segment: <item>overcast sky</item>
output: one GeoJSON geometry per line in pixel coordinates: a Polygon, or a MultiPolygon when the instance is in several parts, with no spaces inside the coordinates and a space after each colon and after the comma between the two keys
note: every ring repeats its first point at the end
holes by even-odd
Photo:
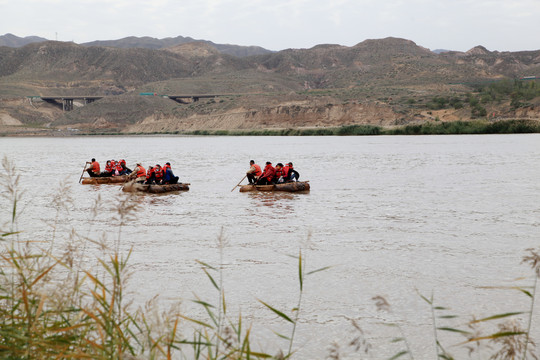
{"type": "Polygon", "coordinates": [[[159,38],[182,36],[212,41],[219,44],[257,45],[272,50],[282,50],[288,48],[309,48],[319,44],[337,44],[352,46],[367,39],[377,39],[391,36],[408,39],[423,47],[464,51],[481,44],[490,50],[511,51],[540,49],[540,0],[278,0],[50,0],[0,0],[0,35],[11,33],[21,37],[34,35],[53,40],[83,42],[118,39],[129,36],[148,36],[159,38]]]}

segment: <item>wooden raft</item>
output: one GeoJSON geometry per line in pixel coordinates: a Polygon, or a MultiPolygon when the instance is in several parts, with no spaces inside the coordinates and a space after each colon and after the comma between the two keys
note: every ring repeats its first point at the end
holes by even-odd
{"type": "Polygon", "coordinates": [[[261,191],[266,191],[271,192],[271,191],[294,192],[305,192],[310,191],[310,186],[309,181],[303,181],[301,182],[290,182],[271,185],[244,185],[240,186],[240,192],[261,191]]]}
{"type": "Polygon", "coordinates": [[[172,184],[158,185],[150,185],[134,182],[128,182],[123,186],[122,190],[125,192],[134,192],[157,193],[163,193],[179,191],[185,191],[189,190],[189,185],[191,184],[185,183],[172,184]]]}
{"type": "Polygon", "coordinates": [[[101,184],[120,184],[124,183],[129,180],[128,179],[128,175],[119,175],[121,176],[105,177],[84,177],[82,180],[82,184],[90,184],[94,185],[101,184]]]}

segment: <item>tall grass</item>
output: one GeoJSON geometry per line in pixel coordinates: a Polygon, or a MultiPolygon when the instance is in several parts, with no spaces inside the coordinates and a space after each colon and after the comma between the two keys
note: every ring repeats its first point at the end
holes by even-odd
{"type": "MultiPolygon", "coordinates": [[[[59,213],[55,216],[50,239],[44,243],[21,236],[17,230],[18,208],[21,196],[15,167],[4,158],[1,182],[5,188],[1,193],[5,202],[11,204],[9,222],[1,233],[0,282],[0,358],[18,359],[79,358],[103,359],[162,358],[235,359],[271,357],[265,354],[253,352],[249,341],[249,329],[242,328],[241,318],[225,325],[226,304],[223,291],[218,307],[215,327],[198,320],[192,321],[199,326],[190,337],[183,337],[180,326],[188,317],[175,310],[167,313],[160,313],[151,308],[143,309],[134,307],[125,291],[130,275],[129,261],[132,250],[122,252],[121,240],[123,226],[134,219],[137,203],[123,194],[117,195],[115,212],[116,234],[113,243],[104,238],[95,239],[73,232],[62,242],[57,241],[58,246],[53,246],[57,233],[55,227],[58,221],[59,213]],[[83,260],[89,244],[99,247],[102,256],[98,257],[95,267],[85,268],[83,260]],[[229,338],[231,328],[238,340],[233,346],[229,338]],[[59,252],[53,250],[63,245],[64,249],[59,252]]],[[[69,192],[61,185],[62,191],[53,201],[58,211],[62,210],[61,204],[69,204],[69,192]]],[[[91,212],[92,219],[104,208],[97,200],[91,212]]],[[[213,311],[207,303],[199,302],[213,315],[213,311]]],[[[214,283],[222,290],[222,280],[214,283]]]]}

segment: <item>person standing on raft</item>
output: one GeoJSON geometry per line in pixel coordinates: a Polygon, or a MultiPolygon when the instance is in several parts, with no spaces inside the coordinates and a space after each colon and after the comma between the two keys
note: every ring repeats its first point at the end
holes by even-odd
{"type": "Polygon", "coordinates": [[[254,160],[250,160],[250,169],[246,172],[248,181],[249,181],[249,184],[255,184],[255,183],[262,174],[262,172],[261,167],[254,162],[254,160]]]}

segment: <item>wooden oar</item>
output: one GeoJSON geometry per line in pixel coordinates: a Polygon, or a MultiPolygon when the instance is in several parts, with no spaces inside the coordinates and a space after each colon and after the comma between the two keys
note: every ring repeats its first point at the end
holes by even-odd
{"type": "Polygon", "coordinates": [[[232,188],[231,192],[235,190],[240,184],[247,176],[247,173],[234,188],[233,186],[233,190],[232,188]]]}
{"type": "Polygon", "coordinates": [[[79,184],[81,181],[83,176],[86,169],[86,164],[87,166],[88,162],[86,162],[83,169],[82,173],[79,180],[79,184]]]}

